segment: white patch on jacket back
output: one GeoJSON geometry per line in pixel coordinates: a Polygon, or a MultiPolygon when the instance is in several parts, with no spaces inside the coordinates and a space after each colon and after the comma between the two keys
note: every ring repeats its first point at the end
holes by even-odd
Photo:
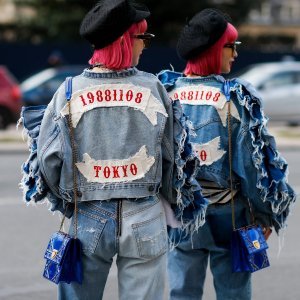
{"type": "MultiPolygon", "coordinates": [[[[172,100],[179,100],[181,104],[188,105],[209,105],[214,107],[217,111],[221,120],[223,126],[225,127],[227,118],[228,107],[228,103],[225,96],[219,88],[203,85],[194,85],[192,86],[186,86],[177,88],[170,92],[169,94],[172,100]]],[[[231,115],[235,118],[240,121],[240,118],[235,104],[231,100],[231,115]]]]}
{"type": "Polygon", "coordinates": [[[194,147],[197,153],[200,160],[200,165],[210,165],[218,160],[227,152],[218,148],[220,148],[220,137],[217,137],[212,140],[204,144],[193,144],[194,147]]]}
{"type": "MultiPolygon", "coordinates": [[[[75,128],[79,122],[83,114],[95,108],[118,107],[130,107],[140,111],[148,118],[152,125],[157,125],[157,114],[159,113],[167,117],[168,115],[162,103],[157,98],[153,96],[149,88],[142,87],[131,84],[103,84],[99,85],[93,86],[78,91],[73,94],[70,101],[73,126],[75,128]]],[[[61,115],[65,116],[69,114],[68,104],[67,103],[61,111],[61,115]]]]}
{"type": "Polygon", "coordinates": [[[144,177],[154,163],[156,159],[152,156],[148,156],[146,146],[142,146],[138,152],[134,155],[126,159],[116,160],[95,160],[86,153],[83,156],[83,161],[75,164],[79,170],[87,180],[88,182],[107,183],[127,182],[139,179],[144,177]]]}

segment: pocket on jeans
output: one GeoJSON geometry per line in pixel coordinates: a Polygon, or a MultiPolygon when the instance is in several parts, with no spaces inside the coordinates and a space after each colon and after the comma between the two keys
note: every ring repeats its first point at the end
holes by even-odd
{"type": "Polygon", "coordinates": [[[132,224],[133,233],[135,238],[138,250],[140,257],[149,259],[154,258],[166,252],[168,243],[166,227],[164,218],[165,218],[163,213],[160,213],[157,217],[138,223],[132,224]]]}
{"type": "MultiPolygon", "coordinates": [[[[105,227],[107,220],[98,215],[92,213],[81,209],[79,209],[77,215],[77,236],[79,240],[80,240],[82,244],[82,248],[84,252],[94,253],[96,249],[100,239],[102,233],[105,227]]],[[[74,229],[73,218],[72,220],[72,224],[69,232],[73,235],[74,233],[74,229]]]]}

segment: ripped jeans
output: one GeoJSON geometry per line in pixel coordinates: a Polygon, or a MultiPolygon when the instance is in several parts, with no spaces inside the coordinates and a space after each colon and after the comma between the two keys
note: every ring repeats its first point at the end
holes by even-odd
{"type": "MultiPolygon", "coordinates": [[[[104,289],[114,255],[118,255],[116,261],[118,272],[119,299],[152,300],[163,299],[166,274],[167,230],[164,211],[161,201],[155,196],[150,197],[131,200],[125,199],[119,200],[82,202],[78,204],[78,236],[83,246],[83,283],[59,284],[59,292],[58,299],[63,300],[97,300],[102,299],[104,289]]],[[[71,225],[70,234],[74,233],[73,225],[71,225]]]]}

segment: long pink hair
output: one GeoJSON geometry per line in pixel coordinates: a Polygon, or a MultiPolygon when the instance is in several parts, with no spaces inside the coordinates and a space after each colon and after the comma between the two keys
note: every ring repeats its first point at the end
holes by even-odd
{"type": "Polygon", "coordinates": [[[193,74],[201,76],[207,76],[213,74],[221,74],[222,52],[223,47],[227,43],[233,43],[238,38],[238,33],[236,29],[232,24],[228,23],[225,31],[219,40],[212,46],[203,52],[198,56],[188,61],[184,71],[184,75],[189,75],[193,74]]]}
{"type": "Polygon", "coordinates": [[[131,67],[132,61],[133,35],[139,33],[144,33],[147,29],[147,23],[145,19],[137,23],[132,24],[130,28],[120,37],[109,45],[104,48],[100,49],[94,49],[93,55],[89,61],[89,65],[100,64],[110,69],[115,70],[125,69],[131,67]]]}

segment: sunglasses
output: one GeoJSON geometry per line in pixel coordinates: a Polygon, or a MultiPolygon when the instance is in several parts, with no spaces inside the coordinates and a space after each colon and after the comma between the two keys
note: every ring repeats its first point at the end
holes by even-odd
{"type": "Polygon", "coordinates": [[[237,51],[237,45],[240,45],[241,43],[240,41],[236,41],[233,43],[228,43],[224,45],[224,48],[231,48],[232,50],[232,52],[237,51]]]}
{"type": "Polygon", "coordinates": [[[144,34],[140,34],[134,35],[131,37],[143,40],[144,44],[144,47],[147,48],[148,48],[150,43],[151,39],[155,37],[155,35],[150,33],[142,33],[144,34]]]}

